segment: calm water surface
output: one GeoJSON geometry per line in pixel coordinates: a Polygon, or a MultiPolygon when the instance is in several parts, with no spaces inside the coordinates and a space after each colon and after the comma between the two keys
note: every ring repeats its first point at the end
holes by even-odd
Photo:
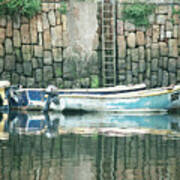
{"type": "Polygon", "coordinates": [[[108,114],[81,114],[77,115],[47,114],[31,114],[13,113],[9,115],[5,114],[1,114],[0,129],[0,179],[5,180],[22,180],[87,180],[129,180],[133,179],[142,180],[146,179],[151,180],[163,180],[167,179],[178,180],[180,176],[180,115],[130,115],[108,114]]]}

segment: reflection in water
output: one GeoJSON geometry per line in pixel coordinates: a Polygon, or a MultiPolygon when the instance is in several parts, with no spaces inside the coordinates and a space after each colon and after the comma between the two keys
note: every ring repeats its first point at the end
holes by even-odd
{"type": "Polygon", "coordinates": [[[143,179],[179,179],[180,175],[179,169],[180,167],[180,141],[179,137],[180,117],[178,116],[161,115],[147,116],[132,116],[113,114],[93,114],[71,115],[54,114],[48,115],[13,113],[8,116],[3,115],[0,124],[1,134],[5,133],[10,135],[0,139],[0,179],[5,180],[27,179],[54,180],[122,180],[135,179],[139,180],[143,179]],[[121,137],[119,129],[128,130],[129,126],[132,129],[158,129],[155,134],[139,134],[138,131],[130,136],[125,133],[121,137]],[[111,127],[109,131],[113,131],[115,136],[108,136],[113,134],[108,131],[102,134],[107,127],[111,127]],[[177,136],[175,138],[169,138],[169,134],[177,136]],[[163,135],[157,135],[157,132],[163,132],[163,135]],[[83,127],[87,131],[82,131],[83,127]]]}

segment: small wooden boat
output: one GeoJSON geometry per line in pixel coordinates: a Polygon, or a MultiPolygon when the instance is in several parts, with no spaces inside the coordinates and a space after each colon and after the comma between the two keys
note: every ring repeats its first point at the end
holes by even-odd
{"type": "Polygon", "coordinates": [[[88,111],[101,111],[124,112],[155,112],[172,110],[176,109],[180,109],[180,85],[163,88],[159,88],[146,90],[144,85],[137,85],[133,86],[120,86],[112,88],[88,89],[61,90],[60,90],[50,85],[47,89],[30,89],[18,88],[14,90],[13,88],[9,88],[6,93],[10,109],[30,110],[42,110],[46,111],[50,110],[63,111],[69,110],[88,111]]]}

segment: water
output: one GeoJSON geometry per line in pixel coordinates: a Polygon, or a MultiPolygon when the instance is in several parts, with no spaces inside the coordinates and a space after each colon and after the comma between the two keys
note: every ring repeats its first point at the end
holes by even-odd
{"type": "Polygon", "coordinates": [[[122,180],[129,180],[133,179],[142,180],[146,179],[151,180],[167,179],[178,180],[180,176],[180,115],[174,115],[158,114],[150,116],[146,114],[142,115],[103,114],[75,114],[71,115],[53,114],[38,114],[12,113],[9,115],[5,114],[1,114],[0,129],[0,179],[5,180],[14,180],[18,179],[26,180],[30,179],[41,180],[122,180]]]}

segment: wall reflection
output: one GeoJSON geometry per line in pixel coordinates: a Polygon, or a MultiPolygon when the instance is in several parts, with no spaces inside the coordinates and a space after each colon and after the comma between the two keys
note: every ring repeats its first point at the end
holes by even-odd
{"type": "MultiPolygon", "coordinates": [[[[168,122],[165,114],[162,120],[166,125],[160,127],[158,120],[161,121],[160,115],[156,121],[158,131],[166,130],[165,134],[161,135],[153,134],[135,134],[119,136],[119,130],[116,136],[112,137],[107,134],[94,134],[82,133],[83,130],[77,130],[79,127],[90,127],[94,129],[110,127],[120,128],[124,128],[127,119],[120,117],[122,121],[117,117],[105,122],[102,118],[97,124],[97,119],[94,114],[94,120],[87,119],[89,115],[70,116],[58,115],[51,116],[35,114],[31,115],[15,113],[8,116],[2,116],[0,123],[1,129],[1,134],[5,133],[9,135],[5,138],[1,138],[0,143],[0,179],[14,180],[18,179],[59,180],[94,180],[129,179],[177,179],[180,175],[179,169],[180,167],[180,139],[178,135],[179,121],[179,116],[175,117],[170,116],[168,122]],[[167,132],[174,131],[173,137],[168,135],[167,132]],[[79,133],[72,131],[74,126],[79,133]],[[87,123],[85,126],[85,118],[87,123]],[[79,120],[76,123],[75,119],[79,120]],[[61,132],[67,132],[62,134],[61,132]]],[[[143,123],[146,129],[147,125],[154,124],[149,115],[148,117],[149,121],[143,123]]],[[[142,126],[143,122],[140,123],[140,119],[139,119],[130,127],[137,126],[138,122],[142,126]]],[[[149,128],[156,127],[154,125],[149,128]]]]}

